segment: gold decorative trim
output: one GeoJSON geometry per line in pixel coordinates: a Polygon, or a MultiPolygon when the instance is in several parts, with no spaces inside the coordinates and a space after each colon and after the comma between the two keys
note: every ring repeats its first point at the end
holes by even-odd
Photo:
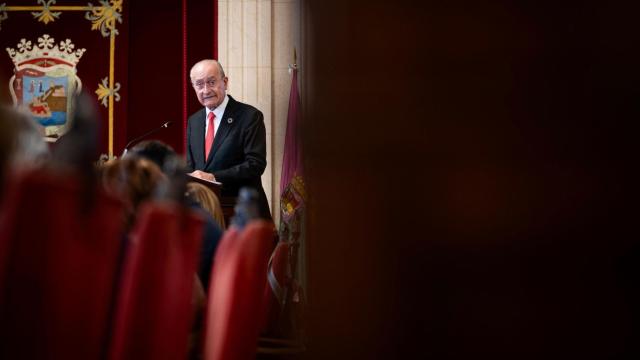
{"type": "Polygon", "coordinates": [[[41,0],[36,1],[42,4],[43,10],[39,12],[32,12],[32,15],[39,21],[43,22],[47,24],[59,18],[61,12],[52,12],[49,5],[57,3],[55,0],[47,0],[49,1],[41,0]]]}
{"type": "Polygon", "coordinates": [[[118,34],[116,27],[116,21],[122,24],[122,18],[121,14],[122,10],[122,0],[111,0],[111,5],[105,0],[101,0],[100,3],[104,5],[100,7],[95,7],[91,4],[89,4],[90,10],[85,15],[85,19],[92,21],[92,30],[100,30],[103,36],[106,37],[113,33],[118,34]]]}
{"type": "Polygon", "coordinates": [[[103,79],[102,84],[98,84],[96,93],[104,106],[107,101],[109,114],[108,157],[113,157],[114,100],[119,102],[120,98],[118,92],[120,88],[120,84],[115,82],[115,37],[118,33],[116,26],[117,23],[122,23],[123,0],[98,0],[101,5],[96,6],[91,3],[86,6],[65,6],[55,5],[57,0],[37,0],[37,6],[8,6],[4,3],[0,4],[0,31],[2,22],[8,18],[8,12],[30,11],[36,20],[45,24],[58,20],[63,11],[85,11],[85,19],[92,21],[91,30],[99,30],[103,37],[109,37],[109,68],[108,85],[106,82],[107,78],[103,79]]]}
{"type": "Polygon", "coordinates": [[[98,85],[98,89],[94,92],[98,95],[98,99],[104,107],[109,107],[107,102],[109,97],[113,96],[116,102],[120,100],[120,96],[118,92],[121,86],[119,82],[115,84],[115,88],[111,89],[107,82],[108,77],[102,78],[102,83],[98,85]]]}

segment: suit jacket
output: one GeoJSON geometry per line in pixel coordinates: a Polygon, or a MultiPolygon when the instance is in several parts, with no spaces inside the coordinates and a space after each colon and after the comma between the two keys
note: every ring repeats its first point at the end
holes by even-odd
{"type": "Polygon", "coordinates": [[[263,218],[271,218],[268,203],[261,181],[261,177],[266,167],[266,133],[263,114],[254,107],[237,101],[229,95],[229,100],[215,135],[212,149],[207,160],[204,156],[206,109],[202,108],[189,117],[187,125],[187,145],[186,154],[187,164],[191,171],[199,170],[214,174],[217,180],[223,184],[221,191],[221,196],[237,196],[240,188],[247,186],[257,190],[260,197],[259,210],[263,218]]]}

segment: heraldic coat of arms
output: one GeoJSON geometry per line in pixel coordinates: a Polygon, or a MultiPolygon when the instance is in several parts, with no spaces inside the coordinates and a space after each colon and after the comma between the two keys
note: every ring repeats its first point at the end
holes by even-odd
{"type": "Polygon", "coordinates": [[[53,38],[45,34],[38,38],[37,45],[32,45],[32,42],[22,38],[17,45],[17,49],[7,48],[8,53],[14,64],[14,73],[9,82],[10,91],[15,105],[26,110],[45,128],[45,136],[56,138],[63,134],[70,126],[73,110],[73,98],[81,89],[81,82],[76,73],[76,66],[86,49],[80,49],[74,50],[75,45],[68,39],[62,41],[56,46],[53,38]]]}

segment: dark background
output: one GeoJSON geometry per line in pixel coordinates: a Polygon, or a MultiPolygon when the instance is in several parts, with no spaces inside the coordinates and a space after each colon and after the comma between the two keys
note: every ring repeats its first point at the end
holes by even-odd
{"type": "Polygon", "coordinates": [[[630,129],[632,102],[637,102],[637,42],[636,9],[620,2],[572,1],[489,1],[328,1],[304,3],[308,52],[304,62],[307,72],[304,138],[307,180],[310,191],[308,232],[308,359],[474,358],[536,359],[547,358],[638,358],[638,287],[637,212],[631,200],[634,134],[630,129]]]}

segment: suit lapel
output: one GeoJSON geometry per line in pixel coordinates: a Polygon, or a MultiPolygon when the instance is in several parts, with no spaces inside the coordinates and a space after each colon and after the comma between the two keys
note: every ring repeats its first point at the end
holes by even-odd
{"type": "Polygon", "coordinates": [[[229,133],[235,124],[233,117],[237,109],[237,102],[230,95],[229,100],[224,113],[221,120],[219,127],[215,135],[213,146],[210,156],[208,160],[211,161],[229,133]]]}
{"type": "Polygon", "coordinates": [[[204,157],[205,123],[205,118],[206,110],[203,108],[197,116],[197,120],[194,125],[193,129],[194,133],[192,136],[193,146],[194,151],[193,155],[195,159],[194,163],[196,166],[196,168],[203,168],[206,161],[204,157]]]}

